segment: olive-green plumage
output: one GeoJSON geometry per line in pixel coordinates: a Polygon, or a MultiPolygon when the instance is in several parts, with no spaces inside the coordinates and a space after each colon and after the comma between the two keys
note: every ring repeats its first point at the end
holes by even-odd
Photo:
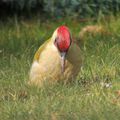
{"type": "Polygon", "coordinates": [[[70,47],[67,53],[65,63],[65,70],[63,74],[61,71],[61,58],[60,54],[58,50],[54,44],[54,36],[55,38],[54,34],[50,39],[45,42],[37,51],[35,54],[34,58],[30,72],[30,79],[29,84],[40,86],[42,86],[45,80],[48,83],[53,83],[57,81],[61,81],[66,82],[70,80],[75,79],[80,70],[82,62],[81,50],[80,49],[76,43],[72,42],[70,47]]]}

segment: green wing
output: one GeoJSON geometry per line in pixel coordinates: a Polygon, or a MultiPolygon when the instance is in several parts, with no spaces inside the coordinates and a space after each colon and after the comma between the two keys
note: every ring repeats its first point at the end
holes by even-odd
{"type": "Polygon", "coordinates": [[[38,62],[39,58],[39,57],[41,53],[47,45],[50,40],[49,38],[43,45],[39,47],[39,48],[36,52],[34,56],[33,62],[34,61],[36,61],[37,60],[38,62]]]}

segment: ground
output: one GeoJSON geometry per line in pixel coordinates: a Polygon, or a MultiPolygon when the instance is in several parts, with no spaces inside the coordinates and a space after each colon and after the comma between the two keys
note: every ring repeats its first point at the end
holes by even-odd
{"type": "Polygon", "coordinates": [[[30,20],[21,20],[10,18],[8,21],[0,22],[0,119],[3,120],[44,120],[42,119],[49,120],[62,120],[60,119],[69,120],[120,120],[120,98],[118,93],[120,89],[120,17],[116,18],[111,17],[110,21],[101,20],[103,21],[90,22],[82,23],[77,20],[62,19],[58,21],[42,21],[37,18],[30,20]],[[77,36],[82,27],[87,25],[100,24],[104,25],[107,30],[112,34],[108,35],[99,35],[89,35],[89,33],[85,39],[84,44],[80,45],[84,58],[84,60],[82,68],[77,79],[74,83],[72,83],[65,85],[59,83],[55,85],[48,86],[48,85],[42,88],[30,87],[26,84],[28,80],[28,76],[31,63],[35,52],[42,43],[49,38],[57,26],[61,25],[65,24],[69,26],[73,35],[77,36]]]}

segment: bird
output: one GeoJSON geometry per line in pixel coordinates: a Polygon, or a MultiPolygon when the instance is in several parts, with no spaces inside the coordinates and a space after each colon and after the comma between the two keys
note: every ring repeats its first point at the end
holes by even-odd
{"type": "Polygon", "coordinates": [[[60,81],[64,83],[67,83],[73,80],[75,80],[80,71],[82,64],[82,53],[80,48],[72,38],[71,32],[70,31],[68,27],[64,25],[60,25],[62,26],[57,27],[55,31],[53,33],[52,37],[42,44],[36,52],[34,56],[33,62],[30,69],[29,76],[29,82],[28,80],[29,85],[42,86],[46,83],[49,84],[53,84],[60,81]]]}

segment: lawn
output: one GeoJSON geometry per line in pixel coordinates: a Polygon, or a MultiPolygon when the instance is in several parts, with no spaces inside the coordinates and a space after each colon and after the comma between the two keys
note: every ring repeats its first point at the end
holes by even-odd
{"type": "Polygon", "coordinates": [[[104,20],[100,21],[99,19],[94,22],[87,22],[83,23],[75,20],[63,19],[56,21],[47,20],[43,21],[37,18],[33,18],[32,20],[18,19],[16,17],[5,21],[0,22],[0,120],[64,120],[120,120],[120,95],[118,95],[116,91],[120,90],[120,17],[115,18],[111,17],[109,21],[104,20]],[[93,36],[88,34],[85,38],[84,44],[80,45],[82,52],[84,61],[81,70],[77,79],[74,83],[63,85],[62,83],[54,85],[48,86],[44,86],[43,88],[31,87],[26,84],[28,80],[28,76],[31,63],[35,52],[41,44],[51,36],[56,27],[64,24],[69,26],[73,35],[77,36],[79,32],[83,27],[87,25],[100,24],[104,25],[107,30],[112,34],[108,35],[97,35],[93,36]]]}

